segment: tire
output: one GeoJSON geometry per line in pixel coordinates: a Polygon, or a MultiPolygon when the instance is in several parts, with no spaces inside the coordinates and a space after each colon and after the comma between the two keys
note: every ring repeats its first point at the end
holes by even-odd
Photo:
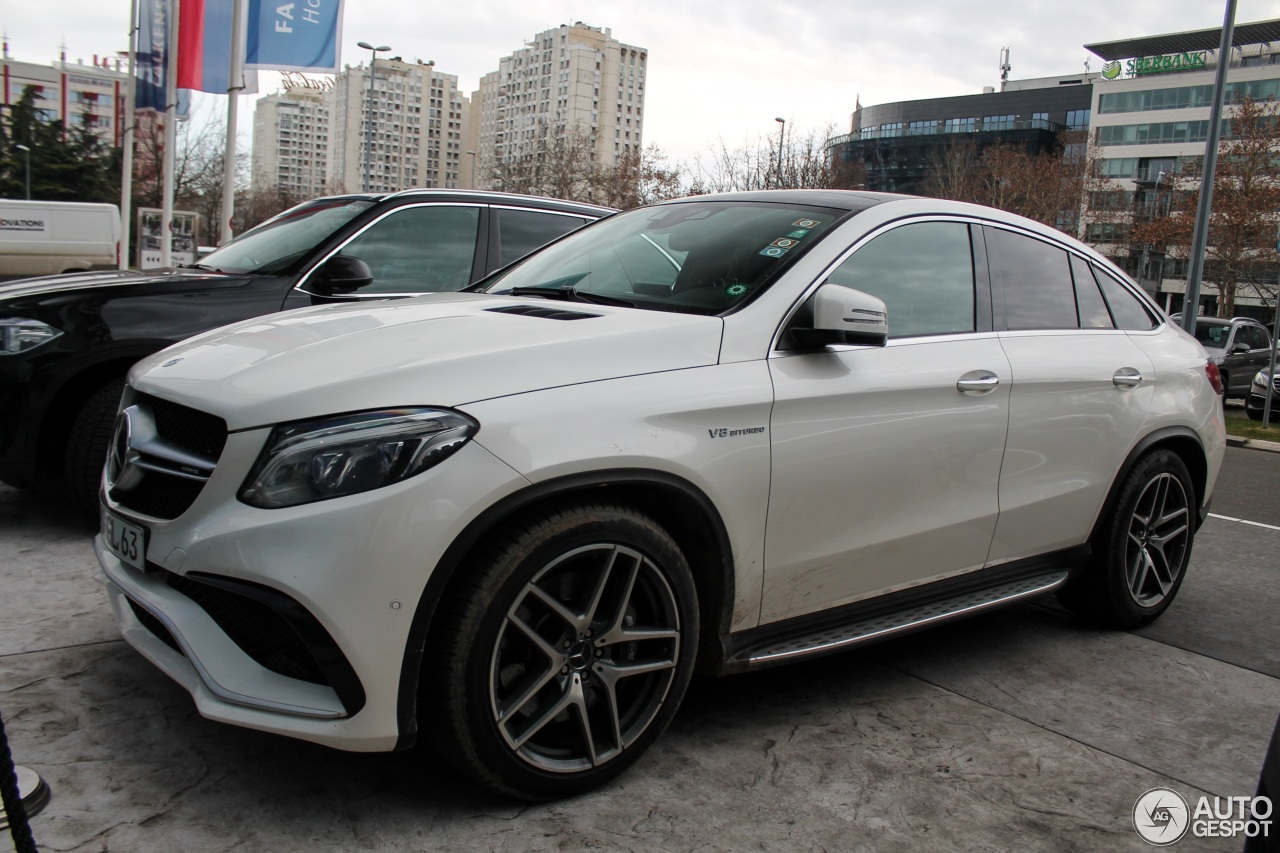
{"type": "Polygon", "coordinates": [[[64,473],[67,493],[72,505],[81,515],[90,520],[97,519],[101,478],[125,381],[121,376],[107,382],[89,397],[77,415],[68,438],[64,460],[64,473]]]}
{"type": "Polygon", "coordinates": [[[1249,408],[1246,405],[1246,412],[1249,419],[1259,422],[1263,420],[1263,409],[1254,410],[1249,408]]]}
{"type": "Polygon", "coordinates": [[[460,572],[461,581],[442,604],[429,639],[421,691],[435,747],[463,773],[494,792],[530,800],[554,799],[595,788],[629,768],[657,738],[673,718],[688,685],[697,651],[698,609],[692,574],[678,546],[654,520],[628,507],[578,501],[531,514],[501,530],[484,552],[460,572]]]}
{"type": "Polygon", "coordinates": [[[1153,621],[1170,606],[1182,584],[1190,558],[1195,532],[1196,493],[1185,464],[1174,452],[1162,448],[1143,457],[1124,479],[1109,515],[1095,535],[1090,563],[1058,594],[1063,604],[1073,611],[1116,628],[1132,629],[1153,621]]]}

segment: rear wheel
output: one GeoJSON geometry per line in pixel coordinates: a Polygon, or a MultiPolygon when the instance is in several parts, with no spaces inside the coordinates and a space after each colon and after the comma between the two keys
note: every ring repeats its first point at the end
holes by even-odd
{"type": "Polygon", "coordinates": [[[1134,628],[1154,620],[1170,606],[1182,583],[1191,553],[1195,527],[1195,491],[1186,466],[1174,452],[1162,449],[1145,456],[1126,477],[1116,498],[1110,518],[1105,520],[1095,539],[1091,562],[1058,596],[1068,608],[1119,628],[1134,628]]]}
{"type": "Polygon", "coordinates": [[[441,607],[439,630],[434,630],[422,687],[440,750],[463,772],[495,791],[528,799],[557,798],[599,786],[633,764],[670,723],[687,687],[696,654],[698,611],[692,574],[676,543],[654,520],[627,507],[575,502],[515,522],[467,569],[465,579],[441,607]]]}
{"type": "Polygon", "coordinates": [[[121,377],[107,382],[91,395],[80,410],[69,435],[64,460],[64,472],[67,491],[72,504],[85,518],[91,519],[97,516],[101,478],[125,382],[125,378],[121,377]]]}

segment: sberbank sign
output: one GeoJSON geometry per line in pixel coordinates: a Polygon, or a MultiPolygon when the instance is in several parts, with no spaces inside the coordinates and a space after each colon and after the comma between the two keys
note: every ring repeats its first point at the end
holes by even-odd
{"type": "Polygon", "coordinates": [[[1169,54],[1159,56],[1139,57],[1128,60],[1125,67],[1129,74],[1136,76],[1205,69],[1207,51],[1200,52],[1169,54]]]}

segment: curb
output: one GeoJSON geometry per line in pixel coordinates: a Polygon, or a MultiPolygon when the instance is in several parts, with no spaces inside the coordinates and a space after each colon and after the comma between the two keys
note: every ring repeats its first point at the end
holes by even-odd
{"type": "Polygon", "coordinates": [[[1249,439],[1230,435],[1226,435],[1226,442],[1228,446],[1273,452],[1280,452],[1280,442],[1275,442],[1256,439],[1249,439]]]}

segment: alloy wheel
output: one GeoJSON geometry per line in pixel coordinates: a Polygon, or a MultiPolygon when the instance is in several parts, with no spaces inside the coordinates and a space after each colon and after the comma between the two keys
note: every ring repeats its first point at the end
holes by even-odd
{"type": "Polygon", "coordinates": [[[638,550],[618,544],[600,543],[576,548],[557,557],[533,575],[516,596],[500,628],[490,662],[490,714],[504,742],[520,759],[543,771],[567,773],[598,767],[615,759],[646,730],[661,708],[676,674],[680,653],[681,629],[676,598],[664,574],[654,562],[638,550]]]}
{"type": "Polygon", "coordinates": [[[1190,502],[1182,483],[1173,473],[1163,472],[1150,480],[1139,497],[1130,520],[1126,548],[1126,577],[1128,590],[1134,601],[1142,607],[1152,607],[1164,600],[1175,586],[1182,569],[1192,533],[1190,523],[1190,502]]]}

